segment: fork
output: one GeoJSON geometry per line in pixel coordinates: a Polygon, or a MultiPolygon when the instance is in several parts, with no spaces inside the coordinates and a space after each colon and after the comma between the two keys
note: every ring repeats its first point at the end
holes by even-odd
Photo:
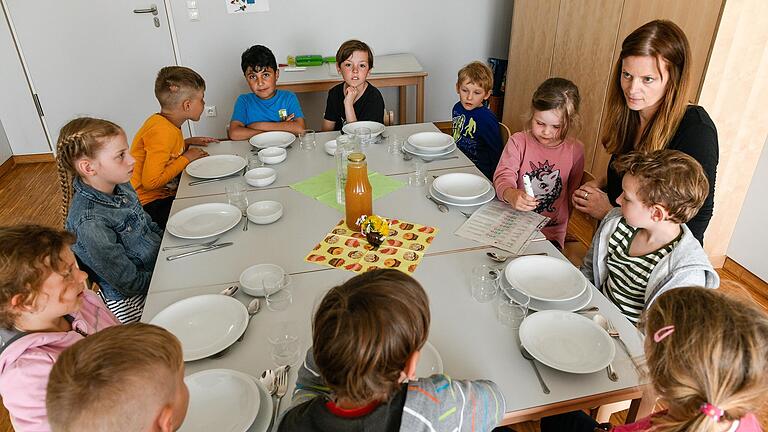
{"type": "Polygon", "coordinates": [[[449,160],[458,158],[458,156],[452,156],[448,157],[442,157],[430,159],[423,159],[422,157],[422,161],[425,163],[430,163],[436,161],[449,160]]]}
{"type": "Polygon", "coordinates": [[[245,220],[244,223],[243,231],[248,231],[249,221],[246,211],[242,211],[242,216],[244,219],[245,220]]]}
{"type": "Polygon", "coordinates": [[[619,331],[618,331],[610,320],[606,319],[607,329],[608,334],[619,342],[622,348],[627,355],[630,359],[635,367],[637,368],[638,366],[634,358],[630,352],[624,341],[621,339],[619,331]]]}
{"type": "Polygon", "coordinates": [[[181,245],[173,246],[167,246],[162,248],[163,251],[195,247],[199,246],[206,247],[212,246],[220,240],[220,236],[210,241],[206,242],[189,243],[181,245]]]}
{"type": "Polygon", "coordinates": [[[273,422],[275,422],[279,413],[280,404],[282,399],[287,392],[288,380],[288,374],[290,370],[290,365],[285,365],[283,369],[279,372],[276,378],[277,391],[276,392],[277,402],[275,405],[273,417],[273,422]]]}

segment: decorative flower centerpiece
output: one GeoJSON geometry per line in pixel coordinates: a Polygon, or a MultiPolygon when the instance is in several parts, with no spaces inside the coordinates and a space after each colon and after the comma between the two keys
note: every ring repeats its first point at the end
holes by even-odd
{"type": "Polygon", "coordinates": [[[368,242],[375,247],[377,247],[381,245],[389,233],[389,223],[387,219],[376,215],[362,215],[357,221],[361,228],[361,233],[365,235],[368,242]]]}

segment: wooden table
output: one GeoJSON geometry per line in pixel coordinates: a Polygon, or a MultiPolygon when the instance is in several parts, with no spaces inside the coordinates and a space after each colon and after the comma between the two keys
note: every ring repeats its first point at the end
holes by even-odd
{"type": "MultiPolygon", "coordinates": [[[[542,393],[530,364],[519,353],[516,334],[496,320],[494,303],[477,303],[471,297],[467,276],[474,266],[491,263],[484,253],[495,249],[453,235],[466,219],[458,212],[441,213],[425,198],[426,188],[407,186],[373,202],[377,214],[439,227],[440,231],[413,276],[424,286],[430,300],[432,319],[429,340],[440,351],[446,374],[461,379],[490,379],[497,383],[504,394],[507,406],[504,423],[511,424],[555,414],[630,399],[634,401],[627,420],[649,414],[654,401],[643,397],[644,386],[630,359],[617,345],[614,367],[620,378],[618,382],[611,382],[604,371],[580,375],[562,372],[539,364],[540,371],[552,391],[548,396],[542,393]]],[[[294,303],[284,312],[264,310],[254,317],[243,341],[221,359],[208,359],[187,363],[187,374],[211,368],[231,368],[257,377],[266,368],[273,367],[267,340],[268,329],[277,322],[290,321],[298,324],[303,348],[311,346],[311,318],[318,303],[328,289],[352,277],[354,273],[303,262],[303,256],[342,218],[339,212],[285,186],[249,191],[252,200],[277,199],[286,207],[284,217],[272,225],[251,227],[244,233],[239,225],[221,236],[223,241],[234,241],[234,246],[170,262],[164,259],[169,252],[161,252],[156,265],[143,317],[146,322],[168,305],[187,297],[218,292],[238,281],[240,272],[250,265],[267,262],[278,264],[292,275],[294,303]]],[[[606,298],[590,286],[594,293],[591,305],[599,306],[600,312],[615,324],[631,351],[637,354],[642,353],[642,341],[639,333],[606,298]]],[[[307,178],[325,170],[322,145],[307,153],[295,147],[289,151],[285,166],[303,166],[303,157],[311,156],[317,163],[316,170],[302,173],[307,178]]],[[[429,176],[449,172],[479,172],[463,154],[459,159],[435,162],[429,176]]],[[[220,185],[217,193],[176,199],[171,214],[197,203],[225,201],[224,188],[220,185]]],[[[373,144],[367,151],[371,165],[396,167],[403,162],[386,152],[386,146],[373,144]]],[[[531,242],[526,253],[544,252],[551,256],[565,259],[548,241],[531,242]]],[[[162,245],[173,245],[185,242],[166,233],[162,245]]],[[[408,176],[391,167],[393,178],[402,180],[408,176]]],[[[409,125],[411,132],[420,129],[430,130],[431,125],[409,125]]],[[[232,142],[232,146],[248,151],[248,142],[232,142]]],[[[240,291],[236,297],[246,305],[250,298],[240,291]]],[[[395,133],[398,128],[388,128],[388,133],[395,133]]],[[[292,372],[291,389],[296,378],[292,372]]]]}
{"type": "MultiPolygon", "coordinates": [[[[399,110],[398,115],[400,124],[405,124],[407,120],[407,87],[413,85],[416,91],[416,123],[422,123],[424,119],[424,81],[428,74],[424,70],[416,72],[378,73],[376,61],[379,57],[374,58],[374,68],[368,78],[369,82],[378,88],[397,87],[399,98],[399,110]]],[[[280,73],[277,85],[279,89],[289,90],[296,93],[315,92],[326,92],[331,88],[343,81],[340,75],[329,72],[329,67],[335,67],[335,65],[324,64],[320,66],[311,66],[302,71],[285,71],[284,67],[280,69],[280,73]]],[[[418,63],[413,57],[412,61],[418,63]]]]}

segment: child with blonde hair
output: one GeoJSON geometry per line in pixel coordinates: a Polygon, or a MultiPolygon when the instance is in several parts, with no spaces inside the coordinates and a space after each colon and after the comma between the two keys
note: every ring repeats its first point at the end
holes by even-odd
{"type": "Polygon", "coordinates": [[[279,425],[279,431],[370,431],[490,431],[501,421],[505,411],[505,399],[494,382],[482,380],[469,381],[455,380],[443,374],[416,379],[416,369],[421,351],[427,340],[430,322],[429,302],[426,293],[416,280],[402,272],[390,269],[379,269],[363,273],[332,289],[326,294],[318,307],[313,320],[313,347],[308,351],[306,360],[299,372],[292,406],[279,425]]]}
{"type": "Polygon", "coordinates": [[[0,227],[0,395],[9,413],[14,429],[19,432],[50,431],[45,406],[46,386],[51,368],[61,352],[78,341],[105,328],[119,323],[96,294],[86,288],[86,273],[78,269],[75,257],[70,248],[76,239],[71,233],[34,225],[0,227]]]}
{"type": "Polygon", "coordinates": [[[616,305],[628,320],[637,324],[641,314],[661,293],[678,287],[695,285],[716,289],[719,285],[719,278],[702,247],[685,223],[698,212],[708,193],[708,181],[700,164],[690,156],[676,150],[660,150],[648,153],[633,152],[618,158],[614,163],[614,169],[623,175],[622,184],[623,192],[616,201],[621,206],[609,212],[597,228],[580,270],[606,297],[616,305]]]}
{"type": "Polygon", "coordinates": [[[178,339],[165,329],[150,324],[134,323],[107,329],[76,343],[62,353],[51,371],[47,389],[47,409],[52,432],[99,432],[103,431],[172,432],[180,427],[187,413],[189,394],[184,378],[184,365],[181,345],[178,339]]]}
{"type": "MultiPolygon", "coordinates": [[[[679,431],[696,432],[757,432],[762,430],[753,413],[763,407],[768,388],[768,317],[765,312],[752,304],[737,300],[714,290],[697,287],[683,287],[661,294],[644,315],[645,347],[647,374],[661,403],[666,409],[631,424],[601,429],[616,432],[637,432],[642,431],[665,432],[679,431]]],[[[542,419],[542,432],[557,431],[592,432],[599,425],[582,411],[542,419]]]]}
{"type": "Polygon", "coordinates": [[[78,237],[73,249],[81,263],[87,267],[95,281],[100,285],[99,295],[122,323],[136,321],[140,319],[162,237],[163,231],[143,209],[130,182],[135,162],[129,151],[125,133],[119,126],[106,120],[90,118],[80,118],[71,121],[61,129],[57,146],[57,161],[63,198],[62,210],[66,228],[78,237]]]}
{"type": "Polygon", "coordinates": [[[384,111],[384,101],[380,91],[366,80],[374,64],[372,49],[364,42],[357,40],[348,40],[341,45],[336,54],[336,69],[345,81],[330,89],[328,93],[322,129],[324,131],[341,130],[344,124],[359,121],[372,121],[383,123],[384,111]]]}
{"type": "Polygon", "coordinates": [[[527,129],[513,134],[508,141],[495,172],[493,180],[498,197],[518,211],[534,211],[550,218],[548,225],[541,232],[561,249],[564,245],[568,221],[572,206],[569,196],[579,187],[583,175],[584,159],[584,145],[570,133],[578,127],[579,119],[580,94],[575,84],[564,78],[551,78],[544,81],[534,93],[531,103],[531,111],[527,129]],[[531,190],[526,192],[525,183],[530,182],[531,190]]]}
{"type": "Polygon", "coordinates": [[[492,179],[504,146],[501,138],[498,120],[493,112],[486,105],[486,101],[490,98],[493,86],[493,74],[489,66],[479,61],[475,61],[468,64],[459,70],[456,85],[456,91],[460,100],[452,107],[452,134],[457,146],[477,167],[487,178],[492,179]]]}
{"type": "Polygon", "coordinates": [[[182,134],[181,127],[187,120],[198,121],[204,109],[205,80],[193,70],[182,66],[170,66],[160,69],[155,82],[155,95],[161,107],[160,112],[152,115],[146,120],[135,136],[131,148],[131,155],[136,160],[131,182],[144,209],[160,227],[164,229],[176,194],[179,175],[190,162],[207,155],[206,151],[190,145],[205,146],[218,140],[208,137],[192,137],[185,139],[182,134]]]}

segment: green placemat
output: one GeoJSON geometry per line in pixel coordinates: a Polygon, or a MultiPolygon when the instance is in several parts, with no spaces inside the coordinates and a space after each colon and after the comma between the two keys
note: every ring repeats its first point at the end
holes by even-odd
{"type": "MultiPolygon", "coordinates": [[[[336,181],[336,170],[332,169],[315,176],[290,185],[291,188],[312,198],[316,199],[325,204],[340,211],[344,212],[344,207],[337,203],[335,187],[336,181]]],[[[368,178],[373,190],[373,200],[377,199],[401,188],[405,185],[403,182],[387,177],[376,172],[368,172],[368,178]]]]}

